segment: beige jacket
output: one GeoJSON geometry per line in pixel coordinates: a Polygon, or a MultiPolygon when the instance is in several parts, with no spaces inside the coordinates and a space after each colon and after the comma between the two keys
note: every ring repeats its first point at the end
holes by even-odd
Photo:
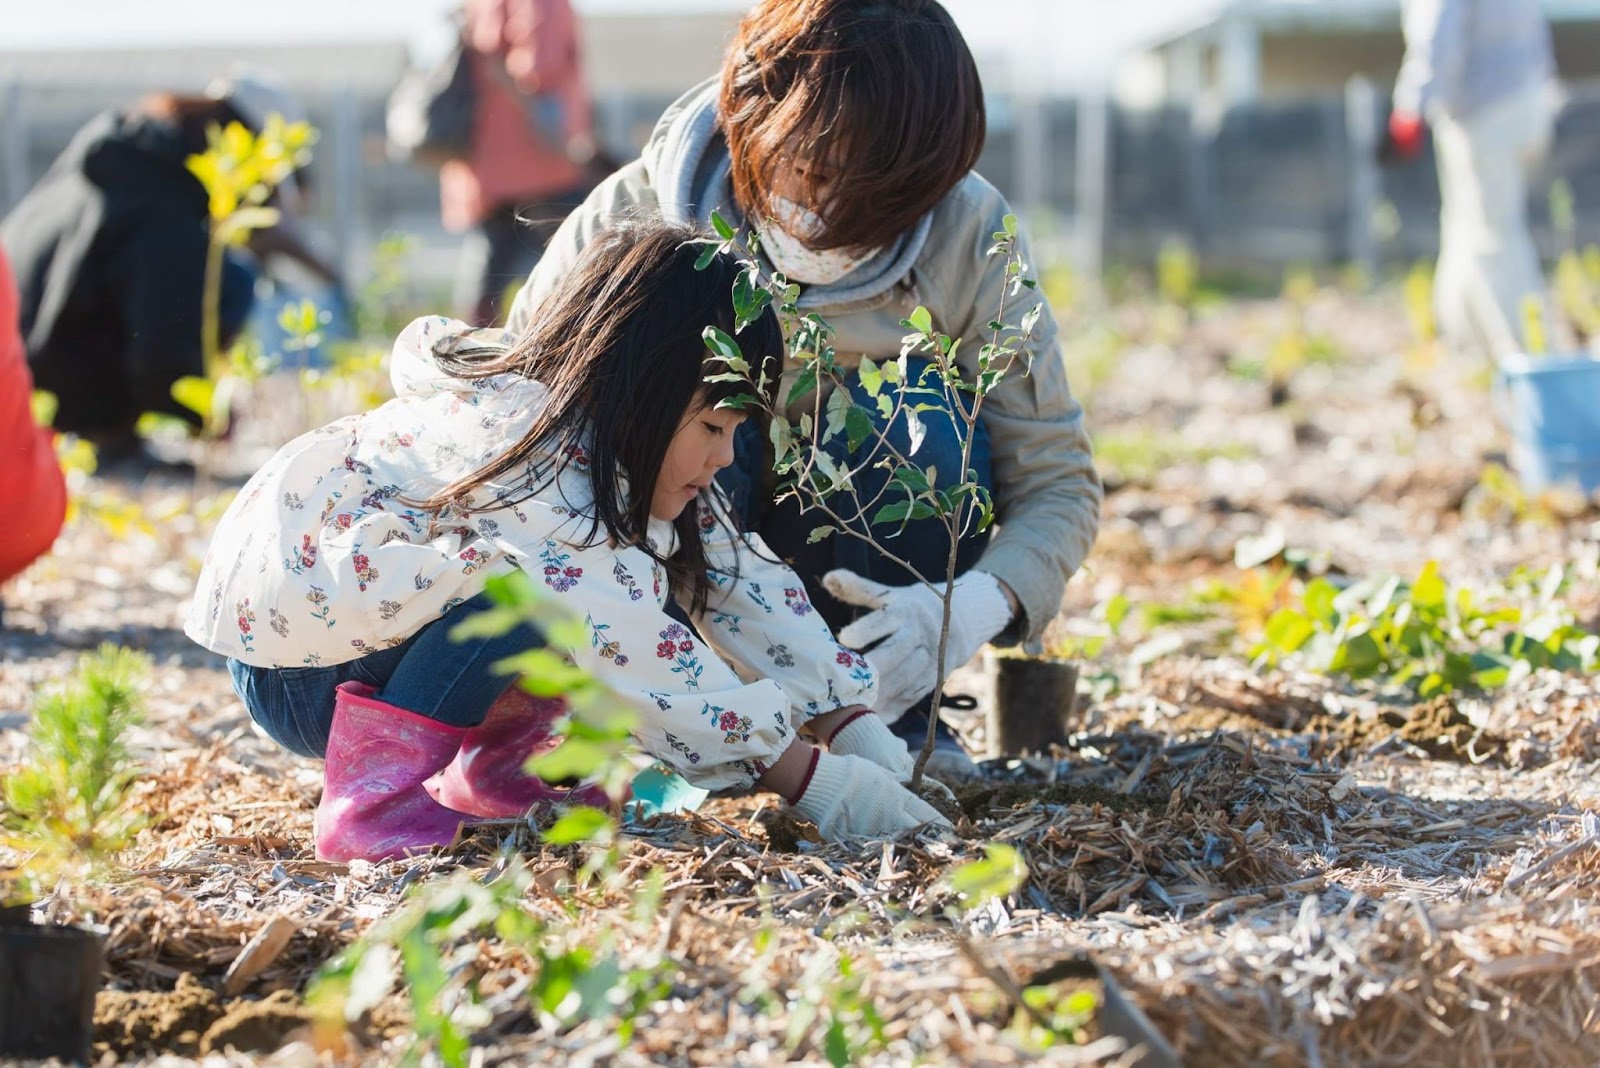
{"type": "MultiPolygon", "coordinates": [[[[980,417],[991,440],[997,531],[977,567],[998,577],[1016,593],[1025,613],[1006,633],[1013,640],[1035,639],[1058,611],[1066,583],[1086,557],[1097,531],[1102,495],[1081,410],[1068,385],[1054,317],[1046,305],[1029,344],[1032,374],[1014,373],[986,398],[980,417]]],[[[936,328],[961,339],[959,354],[969,380],[976,377],[975,362],[997,308],[1004,280],[1004,259],[985,255],[1010,208],[997,190],[974,171],[934,209],[911,268],[874,295],[835,303],[802,301],[834,327],[836,354],[842,366],[854,366],[864,353],[876,360],[898,356],[905,331],[900,322],[920,303],[931,311],[936,328]]],[[[739,218],[729,202],[672,207],[661,202],[663,146],[689,97],[665,114],[641,157],[605,180],[561,226],[514,303],[509,326],[520,334],[538,303],[569,273],[580,250],[612,220],[659,213],[705,224],[713,207],[729,218],[739,218]]],[[[1005,319],[1015,324],[1037,293],[1025,290],[1022,297],[1008,299],[1005,319]]],[[[1031,265],[1024,237],[1021,252],[1031,265]]]]}

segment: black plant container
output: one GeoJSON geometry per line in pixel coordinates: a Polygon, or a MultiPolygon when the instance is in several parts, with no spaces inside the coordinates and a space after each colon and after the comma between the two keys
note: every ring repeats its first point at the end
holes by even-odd
{"type": "Polygon", "coordinates": [[[995,661],[995,699],[990,711],[988,738],[991,756],[1017,756],[1029,753],[1048,754],[1052,746],[1066,746],[1074,724],[1078,670],[1074,662],[1050,658],[1017,656],[996,656],[995,661]]]}
{"type": "Polygon", "coordinates": [[[0,908],[0,1061],[52,1058],[88,1063],[92,1038],[94,1002],[101,984],[104,940],[100,934],[80,927],[31,924],[26,906],[0,908]]]}

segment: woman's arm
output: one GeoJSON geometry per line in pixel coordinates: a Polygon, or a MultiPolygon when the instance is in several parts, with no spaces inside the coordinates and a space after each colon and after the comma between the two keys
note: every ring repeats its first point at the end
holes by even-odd
{"type": "MultiPolygon", "coordinates": [[[[986,397],[980,417],[990,435],[998,529],[976,568],[994,575],[1020,603],[1021,612],[1005,635],[1019,641],[1036,637],[1058,612],[1067,581],[1087,557],[1098,528],[1102,490],[1094,465],[1083,413],[1068,384],[1055,318],[1039,290],[1025,288],[1007,298],[1003,321],[1014,325],[1031,306],[1041,311],[1026,349],[1027,366],[1020,364],[986,397]]],[[[992,340],[985,324],[994,319],[1007,283],[1004,257],[983,255],[1010,209],[1002,196],[978,176],[972,174],[936,217],[951,230],[939,238],[964,253],[941,256],[939,262],[960,268],[935,281],[946,306],[931,308],[936,323],[943,321],[961,337],[962,362],[975,361],[982,346],[992,340]]],[[[1016,246],[1031,273],[1037,269],[1025,234],[1016,246]]],[[[969,381],[976,377],[976,367],[962,367],[969,381]]]]}

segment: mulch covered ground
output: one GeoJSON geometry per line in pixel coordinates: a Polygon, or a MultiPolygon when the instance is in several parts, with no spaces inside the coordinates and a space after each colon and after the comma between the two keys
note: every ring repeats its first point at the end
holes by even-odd
{"type": "MultiPolygon", "coordinates": [[[[846,1019],[857,1062],[1128,1064],[1114,1041],[1030,1051],[1018,1043],[1016,991],[1092,954],[1189,1065],[1591,1065],[1600,1062],[1600,812],[1600,689],[1593,680],[1538,673],[1505,691],[1426,702],[1294,670],[1261,671],[1199,638],[1145,664],[1115,644],[1103,664],[1122,684],[1084,707],[1073,746],[1046,758],[988,763],[989,780],[965,791],[955,835],[855,849],[815,844],[764,796],[710,801],[699,813],[632,826],[611,883],[577,888],[578,851],[541,849],[529,827],[485,826],[450,854],[384,865],[317,863],[310,850],[320,767],[285,755],[254,733],[217,660],[187,642],[178,628],[213,511],[183,479],[98,479],[87,487],[161,517],[153,534],[75,524],[53,555],[8,588],[0,651],[0,766],[18,759],[32,692],[69,673],[78,652],[112,640],[155,655],[139,802],[150,821],[112,879],[48,907],[59,918],[88,916],[107,927],[108,978],[98,1038],[105,1056],[178,1062],[313,1064],[302,985],[319,964],[401,904],[409,890],[465,870],[487,876],[511,851],[531,866],[526,908],[581,941],[611,939],[628,962],[672,961],[666,993],[643,1008],[627,1043],[610,1020],[561,1027],[527,1012],[530,959],[488,938],[456,962],[478,976],[490,1019],[478,1038],[481,1063],[826,1063],[826,1020],[846,1019]],[[955,919],[940,877],[993,841],[1019,849],[1031,873],[1017,894],[955,919]],[[633,894],[651,868],[662,874],[660,907],[634,911],[633,894]],[[883,1021],[880,1041],[861,1020],[863,1002],[883,1021]]],[[[1096,437],[1169,436],[1157,470],[1110,476],[1102,544],[1070,592],[1063,633],[1109,595],[1169,603],[1202,578],[1236,583],[1235,544],[1268,533],[1344,575],[1410,574],[1431,557],[1454,579],[1478,582],[1521,564],[1577,563],[1572,603],[1595,604],[1593,513],[1583,501],[1516,502],[1479,485],[1483,463],[1499,446],[1480,375],[1467,367],[1409,356],[1397,300],[1321,295],[1304,312],[1310,327],[1340,339],[1341,359],[1300,369],[1283,388],[1239,370],[1294,314],[1282,301],[1240,305],[1161,336],[1137,307],[1118,312],[1128,343],[1088,392],[1096,437]]],[[[399,1058],[409,1033],[407,1005],[391,998],[352,1036],[348,1051],[375,1062],[399,1058]]],[[[987,695],[976,665],[955,686],[987,695]]],[[[981,745],[981,717],[964,724],[981,745]]]]}

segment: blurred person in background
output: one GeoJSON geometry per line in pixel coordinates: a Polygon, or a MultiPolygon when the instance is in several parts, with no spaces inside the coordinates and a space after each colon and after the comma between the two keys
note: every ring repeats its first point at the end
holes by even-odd
{"type": "Polygon", "coordinates": [[[57,460],[50,430],[36,424],[31,408],[33,385],[18,327],[18,300],[12,272],[4,253],[0,251],[0,509],[6,516],[7,534],[0,542],[0,584],[5,583],[50,549],[61,529],[66,512],[67,496],[63,473],[57,460]]]}
{"type": "MultiPolygon", "coordinates": [[[[126,460],[140,466],[149,462],[134,428],[144,412],[166,413],[197,425],[198,415],[174,401],[170,388],[179,377],[204,374],[201,321],[210,221],[208,191],[187,166],[186,159],[207,149],[207,129],[237,121],[259,133],[274,112],[293,122],[304,116],[300,103],[280,88],[255,76],[218,78],[202,96],[156,92],[129,109],[104,112],[81,129],[43,177],[0,223],[0,242],[13,261],[20,293],[20,327],[36,386],[57,396],[56,429],[82,436],[96,446],[102,467],[126,460]]],[[[226,348],[243,325],[251,307],[258,270],[255,258],[231,248],[223,266],[220,306],[221,341],[226,348]]],[[[287,212],[278,228],[257,234],[260,254],[292,256],[323,277],[335,273],[308,249],[287,212]]]]}
{"type": "Polygon", "coordinates": [[[501,305],[509,290],[529,274],[558,223],[581,201],[591,186],[590,169],[595,157],[591,107],[581,67],[576,20],[568,0],[467,0],[462,9],[462,39],[471,61],[475,104],[471,151],[466,158],[445,162],[440,173],[442,221],[447,231],[470,234],[462,255],[455,302],[463,320],[486,326],[501,319],[501,305]]]}
{"type": "Polygon", "coordinates": [[[1436,315],[1442,335],[1452,344],[1495,360],[1524,348],[1523,327],[1526,300],[1543,297],[1546,285],[1527,219],[1528,181],[1548,150],[1555,112],[1554,65],[1550,32],[1538,0],[1404,0],[1403,12],[1406,53],[1394,90],[1385,155],[1406,160],[1421,154],[1425,130],[1432,128],[1441,195],[1440,251],[1435,280],[1436,315]]]}
{"type": "MultiPolygon", "coordinates": [[[[974,58],[946,10],[934,0],[763,0],[743,19],[720,74],[683,95],[662,116],[642,156],[605,180],[563,224],[514,304],[510,328],[523,331],[591,239],[614,219],[646,212],[705,226],[714,210],[745,231],[757,229],[766,264],[803,286],[799,305],[830,323],[840,364],[898,358],[909,312],[924,304],[937,328],[959,339],[963,376],[970,382],[1006,282],[1004,258],[986,254],[1011,207],[974,169],[986,135],[983,94],[974,58]]],[[[1097,531],[1101,493],[1080,408],[1069,389],[1053,316],[1036,291],[1024,289],[1005,309],[1012,323],[1035,303],[1041,312],[1026,349],[1032,374],[1015,371],[985,401],[972,445],[972,470],[993,495],[999,528],[960,537],[947,670],[961,666],[987,643],[1035,641],[1058,612],[1066,583],[1082,562],[1097,531]]],[[[797,570],[821,613],[845,644],[866,651],[883,679],[877,710],[915,751],[928,731],[943,599],[901,566],[858,539],[841,533],[808,545],[808,532],[820,522],[792,500],[774,503],[772,475],[761,435],[745,427],[736,439],[737,460],[719,476],[743,523],[797,570]]],[[[937,518],[910,522],[893,539],[894,552],[932,580],[944,576],[951,543],[937,518]]],[[[923,413],[926,434],[915,461],[943,472],[960,470],[964,426],[948,411],[923,413]]],[[[942,722],[929,772],[943,779],[969,777],[977,769],[942,722]]],[[[844,451],[836,459],[869,466],[854,480],[859,499],[870,500],[883,488],[884,471],[871,467],[869,438],[860,456],[844,451]]],[[[903,455],[910,451],[904,417],[878,427],[903,455]]],[[[1025,236],[1017,247],[1031,261],[1025,236]]]]}

